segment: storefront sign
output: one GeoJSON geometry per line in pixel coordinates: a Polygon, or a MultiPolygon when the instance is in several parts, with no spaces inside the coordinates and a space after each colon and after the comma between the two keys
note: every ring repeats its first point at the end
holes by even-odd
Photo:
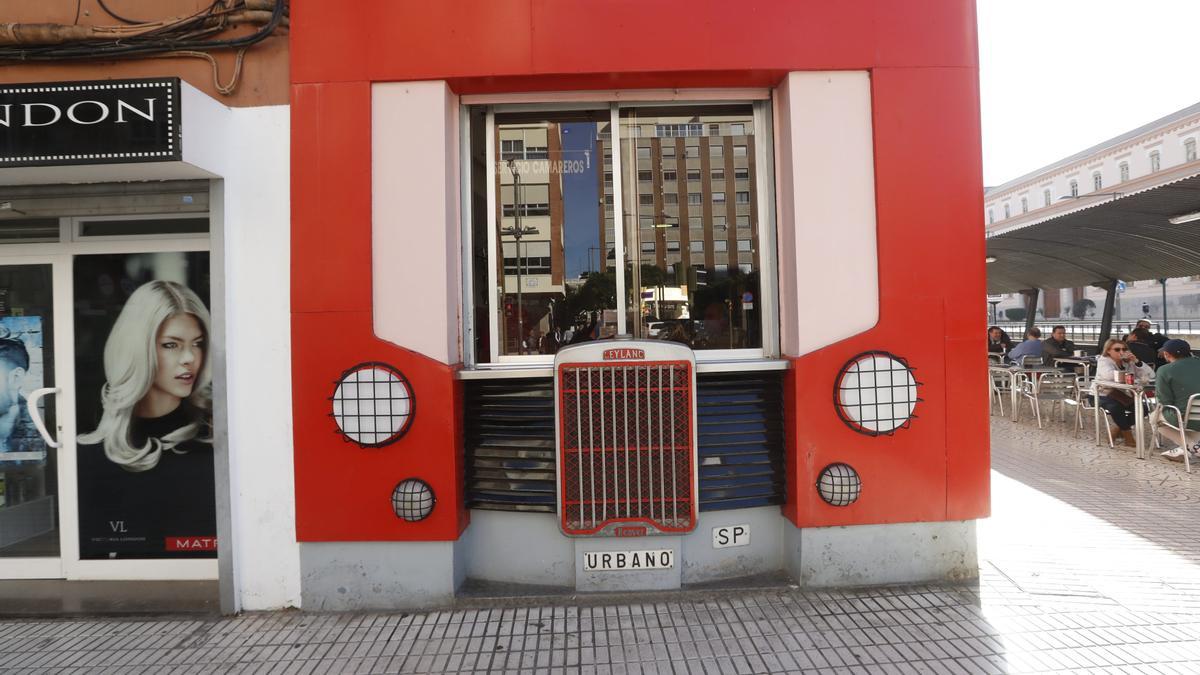
{"type": "Polygon", "coordinates": [[[26,84],[0,87],[0,168],[13,167],[174,161],[181,159],[180,112],[180,81],[177,77],[148,79],[26,84]]]}
{"type": "Polygon", "coordinates": [[[644,550],[605,552],[584,552],[584,571],[591,571],[661,570],[673,568],[674,562],[674,551],[670,549],[644,550]]]}

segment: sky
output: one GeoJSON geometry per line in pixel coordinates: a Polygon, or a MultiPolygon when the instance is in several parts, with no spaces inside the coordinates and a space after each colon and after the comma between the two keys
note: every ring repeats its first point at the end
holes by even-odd
{"type": "Polygon", "coordinates": [[[1200,0],[978,0],[984,185],[996,186],[1194,103],[1200,102],[1200,0]]]}

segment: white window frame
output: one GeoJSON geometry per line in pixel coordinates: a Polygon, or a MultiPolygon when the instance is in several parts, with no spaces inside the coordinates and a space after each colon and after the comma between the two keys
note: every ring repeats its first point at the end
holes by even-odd
{"type": "MultiPolygon", "coordinates": [[[[744,104],[753,106],[755,157],[755,189],[759,204],[757,243],[759,254],[762,347],[756,348],[699,350],[695,352],[699,364],[736,361],[752,362],[780,357],[774,170],[773,123],[769,90],[754,90],[645,92],[593,92],[534,95],[486,95],[462,97],[460,118],[462,203],[462,249],[465,261],[470,261],[472,230],[470,203],[470,106],[486,104],[484,141],[486,166],[494,166],[500,151],[495,142],[496,113],[542,111],[549,113],[609,108],[612,136],[609,147],[618,148],[621,141],[620,111],[632,107],[694,106],[744,104]]],[[[488,319],[490,363],[477,363],[475,349],[464,349],[465,367],[474,370],[526,368],[543,369],[553,363],[553,355],[500,355],[499,350],[498,277],[495,265],[489,262],[487,272],[488,292],[484,294],[488,319]]],[[[473,346],[474,286],[472,265],[461,265],[463,288],[462,334],[473,346]]],[[[486,228],[488,260],[497,260],[496,182],[489,179],[486,186],[487,216],[486,228]]],[[[616,274],[617,328],[619,335],[628,333],[624,274],[616,274]]],[[[623,181],[612,181],[613,215],[623,212],[623,181]]],[[[616,223],[613,243],[619,260],[624,264],[624,227],[616,223]]],[[[621,152],[613,151],[611,161],[614,178],[622,173],[621,152]]]]}

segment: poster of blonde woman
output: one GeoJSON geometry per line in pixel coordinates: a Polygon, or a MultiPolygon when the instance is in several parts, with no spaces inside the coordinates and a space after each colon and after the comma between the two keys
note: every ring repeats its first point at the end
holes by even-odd
{"type": "Polygon", "coordinates": [[[208,307],[208,253],[156,253],[80,256],[75,262],[78,438],[81,555],[84,559],[216,557],[215,493],[212,445],[210,340],[211,322],[208,307]]]}

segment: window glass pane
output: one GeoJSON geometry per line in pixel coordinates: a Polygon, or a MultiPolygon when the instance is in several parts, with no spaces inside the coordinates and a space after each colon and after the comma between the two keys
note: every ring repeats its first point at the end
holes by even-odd
{"type": "MultiPolygon", "coordinates": [[[[490,178],[496,182],[497,249],[502,259],[494,262],[497,278],[496,307],[499,335],[495,336],[499,355],[553,354],[561,345],[614,335],[616,331],[615,248],[612,147],[609,132],[609,111],[496,114],[496,137],[499,159],[490,178]]],[[[652,171],[631,159],[629,167],[649,185],[652,171]]],[[[638,148],[638,157],[650,158],[650,147],[638,148]]],[[[481,341],[491,340],[484,330],[481,341]]],[[[486,259],[475,264],[488,265],[486,259]]]]}
{"type": "MultiPolygon", "coordinates": [[[[723,180],[729,171],[743,180],[751,179],[752,165],[735,167],[735,156],[746,158],[754,137],[753,108],[749,105],[722,105],[714,106],[642,107],[621,110],[623,172],[619,179],[625,194],[627,323],[635,337],[650,338],[648,323],[662,323],[654,337],[684,342],[695,349],[761,348],[761,304],[759,300],[759,259],[753,243],[756,233],[749,225],[757,220],[756,192],[742,184],[734,202],[726,200],[727,192],[712,189],[712,180],[723,180]],[[686,146],[688,191],[669,212],[657,212],[666,201],[654,192],[664,189],[638,179],[637,171],[655,167],[666,155],[643,157],[639,166],[633,128],[654,128],[660,137],[683,137],[677,142],[686,146]],[[654,228],[630,227],[647,214],[654,220],[654,228]],[[739,233],[725,225],[732,219],[749,229],[739,233]],[[738,136],[739,146],[733,145],[732,135],[738,136]]],[[[737,159],[738,164],[747,165],[747,159],[737,159]]]]}
{"type": "MultiPolygon", "coordinates": [[[[207,234],[209,230],[209,221],[207,217],[199,218],[169,218],[98,220],[81,221],[80,226],[80,236],[86,237],[99,236],[135,236],[173,234],[207,234]]],[[[57,219],[53,226],[57,230],[57,219]]],[[[54,234],[56,240],[58,235],[56,230],[54,234]]]]}
{"type": "MultiPolygon", "coordinates": [[[[58,218],[26,218],[22,219],[0,219],[0,242],[11,243],[53,242],[60,240],[60,227],[58,218]]],[[[205,231],[207,233],[207,219],[204,219],[205,231]]]]}

